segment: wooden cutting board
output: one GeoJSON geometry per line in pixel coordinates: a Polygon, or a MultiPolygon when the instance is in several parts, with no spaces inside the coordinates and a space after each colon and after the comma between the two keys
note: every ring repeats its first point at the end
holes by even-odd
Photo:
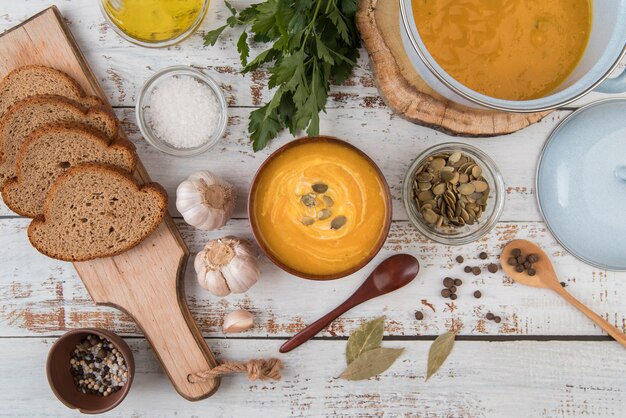
{"type": "MultiPolygon", "coordinates": [[[[113,306],[129,314],[141,328],[178,393],[188,400],[198,400],[208,397],[216,391],[219,385],[218,379],[202,383],[189,383],[188,374],[215,367],[216,362],[190,313],[185,298],[182,278],[189,252],[171,219],[169,215],[153,234],[140,245],[118,256],[73,264],[92,298],[96,304],[113,306]]],[[[105,95],[74,40],[58,9],[53,6],[34,16],[0,36],[0,78],[13,69],[27,64],[37,64],[49,66],[65,72],[79,82],[88,94],[98,96],[107,104],[105,95]]],[[[151,180],[140,163],[137,172],[137,177],[145,183],[151,180]]]]}
{"type": "Polygon", "coordinates": [[[530,113],[514,113],[475,109],[463,106],[447,100],[430,88],[415,70],[404,48],[400,32],[400,15],[399,0],[360,0],[356,21],[365,48],[370,56],[380,94],[389,107],[396,113],[408,120],[454,135],[473,136],[493,136],[511,133],[537,122],[550,112],[530,113]]]}

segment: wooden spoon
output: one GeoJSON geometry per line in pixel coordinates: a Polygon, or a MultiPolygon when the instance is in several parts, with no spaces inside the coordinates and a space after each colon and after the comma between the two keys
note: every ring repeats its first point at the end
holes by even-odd
{"type": "Polygon", "coordinates": [[[505,246],[500,257],[500,261],[503,269],[506,273],[517,282],[525,285],[542,288],[547,288],[553,290],[591,319],[600,327],[622,345],[626,347],[626,335],[587,307],[568,293],[561,285],[551,262],[546,253],[538,245],[526,240],[513,240],[505,246]],[[539,261],[533,264],[533,269],[537,270],[535,276],[529,276],[526,271],[520,273],[515,270],[515,267],[508,264],[508,259],[512,257],[512,249],[519,248],[525,257],[533,253],[539,255],[539,261]]]}
{"type": "Polygon", "coordinates": [[[408,284],[415,278],[419,271],[419,262],[415,257],[405,254],[399,254],[390,257],[379,264],[359,288],[346,301],[330,312],[301,331],[282,345],[279,351],[282,353],[287,353],[307,341],[342,314],[354,307],[368,300],[394,291],[408,284]]]}

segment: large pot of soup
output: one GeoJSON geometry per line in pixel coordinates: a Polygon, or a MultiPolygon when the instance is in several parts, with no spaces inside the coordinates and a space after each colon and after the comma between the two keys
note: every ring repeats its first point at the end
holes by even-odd
{"type": "Polygon", "coordinates": [[[626,52],[626,0],[400,0],[402,36],[405,48],[415,68],[426,82],[439,94],[458,103],[475,107],[515,112],[538,112],[563,106],[594,90],[609,93],[626,92],[626,70],[616,77],[607,79],[626,52]]]}

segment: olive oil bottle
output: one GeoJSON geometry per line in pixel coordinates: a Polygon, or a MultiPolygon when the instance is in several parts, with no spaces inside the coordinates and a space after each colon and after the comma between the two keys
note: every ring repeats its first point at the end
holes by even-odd
{"type": "Polygon", "coordinates": [[[118,33],[129,40],[145,46],[164,46],[173,44],[183,39],[193,31],[201,22],[209,5],[209,0],[101,0],[102,9],[112,24],[118,29],[118,33]]]}

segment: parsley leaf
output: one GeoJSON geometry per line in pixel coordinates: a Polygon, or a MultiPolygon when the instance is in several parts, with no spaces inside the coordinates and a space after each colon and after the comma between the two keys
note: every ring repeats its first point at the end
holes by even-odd
{"type": "Polygon", "coordinates": [[[319,135],[320,111],[324,111],[330,89],[330,82],[343,83],[350,75],[359,56],[359,39],[355,22],[358,0],[265,0],[237,12],[229,2],[225,3],[231,14],[224,25],[205,34],[205,45],[214,45],[221,34],[228,27],[243,26],[243,31],[237,42],[237,48],[243,68],[244,74],[262,67],[266,68],[269,73],[268,87],[275,90],[273,98],[262,107],[250,113],[248,128],[254,151],[262,149],[285,128],[294,136],[304,129],[311,136],[319,135]],[[256,43],[272,43],[269,47],[248,62],[250,51],[248,42],[251,38],[256,43]]]}

